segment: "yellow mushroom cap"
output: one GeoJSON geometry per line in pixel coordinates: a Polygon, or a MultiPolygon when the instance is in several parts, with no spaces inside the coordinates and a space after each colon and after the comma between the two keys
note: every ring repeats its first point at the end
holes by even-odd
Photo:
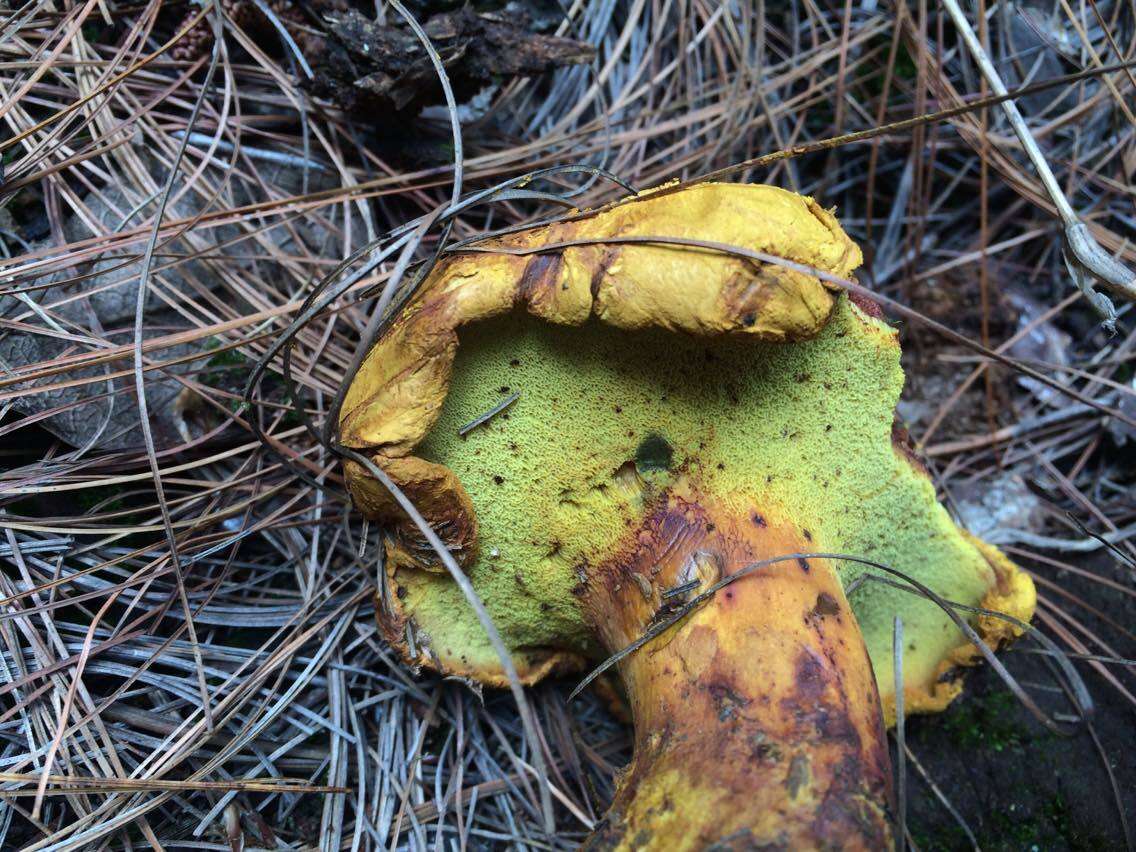
{"type": "MultiPolygon", "coordinates": [[[[459,254],[441,263],[371,352],[347,395],[340,424],[343,444],[366,451],[409,494],[463,563],[528,683],[556,670],[583,666],[615,641],[589,606],[587,585],[637,541],[660,551],[693,544],[668,541],[661,508],[683,495],[714,506],[713,516],[789,530],[787,540],[811,550],[864,556],[905,572],[952,601],[1001,610],[1025,621],[1033,614],[1034,590],[1027,576],[996,550],[959,530],[935,498],[933,485],[893,433],[894,410],[903,382],[896,332],[812,276],[711,251],[672,245],[591,242],[537,254],[459,254]],[[517,390],[522,395],[507,411],[461,438],[457,428],[517,390]]],[[[830,214],[810,200],[773,187],[704,184],[662,194],[641,196],[570,220],[497,238],[479,247],[518,250],[582,240],[659,236],[734,244],[849,277],[861,255],[830,214]]],[[[390,523],[386,589],[381,618],[386,636],[413,662],[492,684],[504,683],[500,664],[461,595],[376,482],[359,465],[347,465],[348,486],[363,512],[390,523]]],[[[909,712],[940,710],[959,692],[953,669],[974,659],[968,642],[932,602],[871,582],[850,599],[871,660],[886,714],[893,705],[892,616],[904,618],[904,697],[909,712]]],[[[642,622],[662,603],[662,575],[612,580],[643,585],[642,622]]],[[[986,617],[973,622],[992,643],[1013,635],[1006,622],[986,617]]],[[[846,586],[865,566],[834,563],[846,586]]]]}

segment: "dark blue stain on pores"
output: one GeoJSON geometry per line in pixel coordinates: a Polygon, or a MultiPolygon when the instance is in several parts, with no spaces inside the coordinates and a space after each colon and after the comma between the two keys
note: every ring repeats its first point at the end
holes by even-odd
{"type": "Polygon", "coordinates": [[[673,447],[663,436],[656,433],[651,433],[646,436],[637,447],[635,455],[635,464],[637,471],[641,474],[648,471],[662,471],[669,470],[673,463],[673,447]]]}

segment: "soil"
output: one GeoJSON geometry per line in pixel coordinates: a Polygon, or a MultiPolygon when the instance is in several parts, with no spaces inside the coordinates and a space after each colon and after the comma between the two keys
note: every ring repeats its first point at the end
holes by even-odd
{"type": "MultiPolygon", "coordinates": [[[[1120,850],[1127,847],[1117,794],[1126,815],[1136,814],[1136,762],[1132,760],[1133,705],[1085,662],[1076,662],[1097,707],[1092,726],[1115,777],[1116,790],[1088,728],[1069,738],[1050,733],[1021,706],[992,669],[984,666],[968,674],[964,694],[941,716],[910,718],[907,728],[908,745],[935,783],[971,827],[982,850],[1120,850]]],[[[921,851],[971,848],[965,834],[917,772],[909,769],[909,830],[921,851]]],[[[1011,651],[1001,656],[1010,671],[1047,712],[1069,713],[1072,707],[1062,694],[1052,691],[1056,682],[1043,656],[1011,651]]],[[[1121,625],[1134,622],[1131,600],[1089,581],[1071,576],[1057,578],[1053,569],[1039,568],[1039,574],[1055,579],[1121,625]]],[[[1136,646],[1091,614],[1071,608],[1078,619],[1128,659],[1136,655],[1136,646]]],[[[1106,555],[1076,558],[1078,566],[1129,585],[1133,574],[1106,555]]],[[[1133,670],[1113,665],[1110,670],[1130,692],[1136,685],[1133,670]]],[[[1023,641],[1018,651],[1031,645],[1023,641]]]]}
{"type": "MultiPolygon", "coordinates": [[[[1096,705],[1091,732],[1085,725],[1071,738],[1054,734],[1033,718],[990,667],[981,666],[966,675],[964,694],[942,715],[908,719],[907,744],[932,780],[968,824],[982,850],[1121,850],[1129,847],[1122,812],[1136,830],[1136,765],[1131,746],[1136,723],[1136,706],[1085,661],[1074,662],[1096,705]]],[[[1022,565],[1086,602],[1098,615],[1042,588],[1038,590],[1125,659],[1136,658],[1136,638],[1122,631],[1136,623],[1136,599],[1085,578],[1017,558],[1022,565]]],[[[948,357],[969,354],[910,328],[905,336],[905,363],[909,379],[900,413],[911,413],[916,434],[971,368],[948,357]]],[[[913,840],[922,852],[973,848],[964,831],[916,770],[908,767],[908,826],[913,840]]],[[[1073,707],[1060,690],[1048,658],[1024,651],[1038,646],[1022,642],[1000,656],[1010,672],[1047,713],[1070,714],[1073,707]]],[[[977,283],[969,277],[946,283],[950,299],[924,286],[913,295],[914,306],[977,340],[980,335],[977,283]]],[[[988,428],[983,382],[976,382],[943,421],[937,440],[981,434],[988,428]]],[[[1136,570],[1108,553],[1051,555],[1132,589],[1136,570]]],[[[994,374],[994,408],[997,425],[1013,421],[1013,397],[1021,393],[1012,374],[998,369],[994,374]]],[[[1021,302],[1000,294],[990,331],[993,340],[1005,340],[1019,327],[1021,302]]],[[[1079,311],[1061,316],[1063,328],[1050,331],[1083,341],[1090,331],[1079,311]]],[[[1108,670],[1128,692],[1136,693],[1136,667],[1109,665],[1108,670]]],[[[1132,470],[1124,458],[1131,455],[1106,440],[1099,451],[1110,454],[1114,463],[1132,470]]],[[[1022,352],[1024,357],[1054,357],[1022,352]]]]}

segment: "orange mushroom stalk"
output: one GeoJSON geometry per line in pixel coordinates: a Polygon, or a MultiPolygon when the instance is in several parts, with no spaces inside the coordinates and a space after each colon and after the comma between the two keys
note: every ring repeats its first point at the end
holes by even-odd
{"type": "MultiPolygon", "coordinates": [[[[950,600],[1030,618],[1034,604],[1033,584],[1011,561],[955,526],[892,424],[902,381],[897,334],[873,312],[832,291],[813,275],[689,245],[613,242],[613,238],[652,237],[731,244],[848,278],[861,255],[831,214],[806,198],[768,186],[705,184],[636,198],[561,222],[482,242],[478,251],[444,258],[372,350],[346,395],[340,426],[342,444],[365,453],[413,500],[462,565],[497,626],[523,682],[580,669],[625,648],[672,616],[685,599],[754,564],[790,554],[843,553],[890,565],[950,600]],[[469,432],[458,427],[518,392],[516,403],[469,432]]],[[[588,842],[592,848],[882,848],[891,842],[891,784],[884,725],[894,716],[893,619],[903,619],[902,679],[906,712],[934,712],[959,694],[957,667],[974,661],[974,648],[945,613],[926,600],[882,584],[864,584],[847,600],[843,589],[867,568],[859,563],[801,555],[751,570],[617,664],[635,723],[635,756],[618,781],[615,802],[588,842]]],[[[347,484],[360,511],[386,525],[386,561],[378,617],[385,636],[410,663],[501,687],[507,676],[482,627],[414,525],[362,465],[346,464],[347,484]]],[[[991,645],[1015,637],[1016,628],[994,618],[975,618],[973,625],[991,645]]]]}

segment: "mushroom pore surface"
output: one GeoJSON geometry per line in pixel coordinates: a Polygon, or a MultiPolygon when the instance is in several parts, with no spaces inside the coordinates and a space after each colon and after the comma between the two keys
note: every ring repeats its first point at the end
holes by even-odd
{"type": "MultiPolygon", "coordinates": [[[[906,572],[953,602],[992,606],[1028,620],[1034,601],[1029,580],[995,551],[960,531],[936,500],[932,483],[893,439],[893,415],[903,382],[896,331],[841,296],[827,324],[814,339],[784,344],[729,335],[705,338],[656,329],[624,330],[591,320],[579,327],[551,326],[519,311],[462,327],[452,380],[439,418],[414,454],[452,470],[470,497],[478,522],[476,556],[466,569],[526,680],[534,681],[556,667],[578,667],[604,655],[594,633],[597,614],[587,612],[581,589],[590,567],[606,562],[669,496],[693,491],[714,500],[717,516],[785,531],[786,547],[863,556],[906,572]],[[521,397],[504,412],[460,438],[458,428],[516,391],[521,397]]],[[[896,613],[904,619],[904,681],[909,711],[941,709],[958,691],[943,672],[972,655],[963,635],[934,604],[883,584],[866,583],[849,599],[873,665],[886,713],[893,704],[892,623],[896,613]]],[[[404,563],[392,571],[391,591],[415,635],[420,659],[446,672],[493,683],[504,682],[500,663],[459,589],[446,575],[404,563]]],[[[645,573],[616,580],[641,584],[647,618],[662,601],[655,579],[645,573]]],[[[832,561],[844,586],[866,568],[855,563],[832,561]]],[[[980,625],[992,640],[1013,632],[988,618],[980,625]]]]}

